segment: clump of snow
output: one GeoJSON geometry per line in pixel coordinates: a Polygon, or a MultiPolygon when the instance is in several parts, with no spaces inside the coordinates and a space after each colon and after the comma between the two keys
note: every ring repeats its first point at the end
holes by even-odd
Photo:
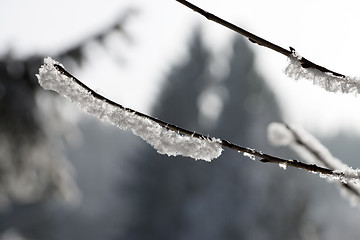
{"type": "Polygon", "coordinates": [[[284,170],[288,169],[287,168],[287,163],[279,163],[279,165],[278,163],[279,167],[283,169],[284,170]]]}
{"type": "Polygon", "coordinates": [[[249,158],[254,161],[256,160],[256,159],[255,155],[245,152],[243,152],[243,154],[244,156],[249,158]]]}
{"type": "Polygon", "coordinates": [[[360,171],[360,169],[353,169],[353,168],[346,165],[345,165],[347,168],[343,170],[334,170],[334,174],[335,173],[339,175],[340,182],[341,181],[345,183],[346,183],[350,180],[356,183],[359,183],[360,171]],[[354,181],[352,180],[353,178],[354,180],[354,181]]]}
{"type": "Polygon", "coordinates": [[[71,77],[61,73],[54,67],[54,64],[62,65],[49,57],[44,59],[44,63],[39,70],[37,77],[40,85],[47,90],[53,90],[66,97],[71,101],[75,103],[84,111],[101,119],[109,122],[124,130],[131,130],[134,134],[139,136],[155,148],[159,153],[171,156],[175,156],[179,155],[191,157],[197,160],[200,159],[209,161],[220,156],[223,150],[219,140],[214,138],[202,139],[190,136],[183,135],[165,128],[148,118],[136,114],[121,107],[109,103],[95,96],[85,88],[79,84],[71,77]]]}
{"type": "Polygon", "coordinates": [[[360,79],[352,77],[345,76],[345,77],[340,76],[336,76],[331,73],[323,72],[317,69],[311,68],[305,68],[301,66],[301,61],[302,57],[295,52],[292,57],[289,57],[289,63],[287,67],[286,67],[284,71],[286,75],[296,80],[302,79],[307,79],[313,82],[313,84],[321,87],[330,92],[354,93],[356,94],[360,93],[360,79]]]}

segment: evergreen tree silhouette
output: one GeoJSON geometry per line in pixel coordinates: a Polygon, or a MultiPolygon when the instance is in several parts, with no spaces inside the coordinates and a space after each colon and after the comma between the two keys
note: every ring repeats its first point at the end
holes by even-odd
{"type": "MultiPolygon", "coordinates": [[[[26,237],[33,239],[59,239],[60,232],[67,232],[68,230],[65,224],[61,224],[58,217],[65,212],[66,208],[54,200],[64,191],[59,184],[59,178],[56,172],[67,171],[68,169],[59,167],[50,169],[40,167],[49,163],[64,160],[61,147],[54,144],[49,144],[50,140],[46,132],[48,130],[40,116],[39,106],[37,102],[40,86],[35,75],[43,63],[44,57],[50,53],[37,53],[19,58],[14,56],[10,50],[4,55],[0,56],[0,176],[0,235],[9,229],[14,229],[26,237]],[[44,185],[30,200],[22,195],[19,187],[26,189],[36,188],[44,185]],[[34,180],[39,175],[39,181],[26,182],[24,187],[13,183],[24,176],[32,176],[34,180]],[[37,154],[32,163],[30,154],[34,152],[37,154]],[[56,210],[50,210],[50,206],[56,205],[56,210]],[[50,175],[51,179],[45,178],[50,175]],[[17,191],[17,195],[12,193],[17,191]]],[[[129,9],[122,14],[119,19],[115,19],[113,24],[108,28],[89,36],[78,42],[74,42],[72,47],[62,50],[58,50],[57,54],[51,56],[67,65],[71,63],[77,63],[79,67],[86,58],[83,50],[89,42],[96,42],[103,46],[106,37],[111,33],[119,32],[123,38],[128,34],[124,28],[127,20],[134,13],[134,9],[129,9]]],[[[56,119],[61,126],[62,122],[54,112],[47,113],[50,120],[56,119]]],[[[78,233],[89,232],[77,227],[78,233]]],[[[50,136],[56,138],[61,142],[63,136],[50,136]]],[[[78,226],[83,223],[75,220],[73,223],[78,226]]],[[[54,98],[59,97],[54,94],[54,98]]]]}
{"type": "MultiPolygon", "coordinates": [[[[157,154],[151,147],[146,146],[134,158],[128,161],[133,164],[133,181],[128,184],[132,212],[125,235],[127,239],[253,239],[255,233],[268,239],[280,239],[285,236],[289,239],[297,239],[296,225],[300,220],[306,204],[305,200],[294,201],[289,197],[284,197],[273,192],[277,187],[288,188],[280,182],[279,172],[263,167],[254,169],[254,163],[240,154],[229,151],[224,153],[210,164],[205,162],[182,157],[168,157],[157,154]],[[289,212],[272,211],[266,203],[275,204],[282,203],[289,207],[289,212]],[[287,221],[288,230],[277,227],[283,220],[287,221]],[[275,219],[275,223],[267,223],[269,216],[275,219]]],[[[264,137],[267,123],[281,119],[275,99],[263,80],[254,70],[254,55],[242,39],[235,39],[233,49],[233,54],[230,60],[230,71],[223,81],[215,81],[209,73],[210,53],[203,45],[200,32],[196,31],[189,47],[190,58],[173,69],[164,85],[153,115],[168,122],[204,133],[205,129],[199,122],[198,100],[205,91],[211,88],[222,87],[228,93],[222,98],[223,108],[216,125],[210,135],[217,136],[245,145],[255,143],[262,146],[266,145],[264,137]]]]}
{"type": "MultiPolygon", "coordinates": [[[[191,159],[182,157],[170,158],[158,154],[150,146],[144,146],[144,149],[136,157],[136,159],[129,160],[135,163],[134,170],[136,181],[131,183],[130,192],[134,192],[134,197],[131,201],[135,210],[134,216],[130,216],[131,219],[135,218],[137,221],[129,223],[128,230],[126,236],[127,239],[169,239],[174,236],[178,236],[187,228],[186,217],[184,214],[189,195],[196,194],[198,185],[205,184],[206,179],[202,182],[198,181],[203,167],[207,164],[201,161],[195,162],[191,159]]],[[[195,32],[195,34],[189,48],[189,58],[186,62],[174,67],[163,87],[161,96],[159,98],[158,103],[154,108],[154,116],[169,122],[191,129],[199,128],[197,121],[198,115],[197,98],[209,80],[206,78],[207,68],[209,60],[209,52],[205,49],[201,40],[200,32],[195,32]]],[[[203,178],[208,178],[204,174],[203,178]]]]}

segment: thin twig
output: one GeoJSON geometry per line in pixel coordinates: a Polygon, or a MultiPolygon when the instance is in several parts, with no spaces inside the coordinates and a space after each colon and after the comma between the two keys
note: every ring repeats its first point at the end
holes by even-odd
{"type": "MultiPolygon", "coordinates": [[[[178,2],[195,11],[202,15],[209,20],[217,23],[225,27],[234,31],[247,38],[252,42],[265,47],[273,50],[290,58],[294,56],[295,49],[289,46],[290,50],[285,49],[280,46],[273,43],[250,32],[223,19],[213,14],[208,12],[189,2],[185,0],[175,0],[178,2]]],[[[329,73],[337,77],[345,78],[345,75],[335,72],[319,65],[303,57],[299,60],[302,67],[305,68],[313,68],[325,73],[329,73]]]]}
{"type": "MultiPolygon", "coordinates": [[[[340,177],[344,174],[333,171],[330,169],[318,166],[314,164],[309,164],[305,163],[295,160],[291,160],[283,159],[278,157],[263,153],[262,152],[248,147],[244,147],[239,145],[234,144],[226,140],[219,139],[219,143],[222,147],[234,150],[240,152],[250,154],[259,157],[261,162],[268,163],[285,164],[285,165],[317,173],[319,173],[336,177],[340,177]]],[[[54,64],[54,66],[60,73],[76,82],[79,85],[88,91],[93,97],[105,102],[113,106],[134,114],[141,117],[148,119],[158,124],[168,130],[176,132],[180,134],[201,139],[208,139],[210,138],[203,135],[177,126],[163,121],[153,117],[129,108],[124,107],[118,103],[114,102],[99,94],[87,86],[71,74],[58,64],[54,64]]]]}
{"type": "MultiPolygon", "coordinates": [[[[297,144],[298,144],[303,147],[308,151],[320,162],[327,168],[331,169],[335,169],[334,168],[328,160],[321,155],[316,149],[312,148],[312,146],[303,141],[301,137],[297,134],[297,132],[292,129],[289,125],[285,124],[285,126],[292,134],[297,144]]],[[[359,190],[349,183],[343,183],[342,181],[341,186],[347,189],[355,195],[359,197],[360,197],[360,193],[359,190]]]]}

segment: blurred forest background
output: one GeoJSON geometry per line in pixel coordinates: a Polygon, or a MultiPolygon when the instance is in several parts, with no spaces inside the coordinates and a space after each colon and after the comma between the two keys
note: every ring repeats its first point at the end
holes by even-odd
{"type": "MultiPolygon", "coordinates": [[[[0,59],[0,239],[55,239],[253,239],[353,239],[360,234],[357,224],[360,219],[360,212],[341,198],[334,185],[305,172],[294,169],[282,170],[278,167],[253,161],[236,152],[227,151],[211,163],[180,157],[162,156],[139,138],[82,113],[59,95],[40,89],[35,76],[47,53],[21,57],[14,57],[9,49],[0,59]]],[[[220,66],[214,66],[213,56],[203,41],[202,28],[196,27],[187,43],[188,57],[175,62],[158,88],[158,95],[151,111],[152,116],[188,129],[281,156],[296,157],[286,150],[272,148],[266,141],[266,128],[269,123],[283,119],[275,96],[266,83],[272,79],[264,79],[255,69],[254,62],[255,56],[246,40],[240,37],[233,37],[226,74],[216,74],[220,66]]],[[[86,49],[97,46],[112,57],[123,54],[110,48],[106,41],[109,36],[131,40],[124,28],[133,12],[129,11],[103,31],[81,41],[53,57],[64,64],[68,70],[81,69],[87,61],[86,49]]],[[[341,135],[333,139],[322,139],[335,155],[351,164],[351,160],[356,160],[356,151],[360,140],[341,135]]]]}

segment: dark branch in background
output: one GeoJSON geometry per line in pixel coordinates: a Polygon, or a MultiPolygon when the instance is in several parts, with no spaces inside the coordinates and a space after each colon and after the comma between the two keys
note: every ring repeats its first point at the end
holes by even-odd
{"type": "MultiPolygon", "coordinates": [[[[51,55],[51,54],[38,52],[28,56],[17,57],[11,48],[8,48],[7,52],[0,56],[0,130],[1,134],[9,135],[17,143],[11,144],[14,146],[21,146],[26,141],[35,142],[27,138],[38,138],[42,134],[44,130],[39,121],[38,113],[36,110],[37,106],[35,98],[39,85],[35,76],[42,62],[45,55],[51,55]]],[[[57,52],[54,56],[55,58],[65,62],[71,62],[81,67],[82,62],[86,59],[86,55],[84,49],[89,42],[95,42],[103,46],[106,42],[100,41],[105,39],[111,34],[118,33],[122,39],[126,38],[128,42],[131,41],[131,36],[126,30],[125,26],[131,17],[136,13],[136,9],[129,8],[123,10],[110,26],[104,30],[95,31],[79,41],[73,44],[69,48],[65,48],[57,52]]]]}
{"type": "MultiPolygon", "coordinates": [[[[294,48],[290,47],[289,46],[290,50],[285,49],[271,42],[256,35],[225,20],[221,19],[221,18],[198,7],[187,1],[183,0],[175,0],[182,4],[204,16],[206,18],[211,21],[213,21],[227,28],[232,30],[241,35],[248,38],[250,42],[255,43],[259,45],[273,50],[290,58],[294,57],[295,52],[294,48]]],[[[345,75],[335,72],[319,65],[303,57],[299,59],[300,63],[303,68],[311,68],[316,69],[322,72],[330,74],[337,77],[345,78],[345,75]]]]}
{"type": "Polygon", "coordinates": [[[92,35],[88,36],[80,41],[72,47],[62,52],[57,56],[54,57],[60,60],[70,57],[73,60],[79,65],[81,65],[84,59],[84,55],[83,50],[86,45],[91,42],[95,41],[99,43],[104,46],[105,44],[104,40],[112,33],[117,32],[122,35],[120,36],[125,39],[129,42],[131,42],[131,37],[124,27],[126,25],[130,18],[137,14],[137,9],[130,8],[120,15],[120,16],[113,24],[92,35]]]}
{"type": "MultiPolygon", "coordinates": [[[[315,165],[316,164],[309,164],[305,163],[295,160],[291,160],[283,159],[278,157],[263,153],[254,149],[237,145],[225,140],[220,139],[219,143],[222,147],[234,150],[240,152],[249,154],[261,158],[260,162],[269,163],[284,164],[284,165],[306,170],[309,171],[319,173],[336,177],[342,177],[344,173],[334,172],[333,170],[315,165]]],[[[158,124],[163,127],[167,129],[175,132],[179,134],[197,138],[200,139],[208,139],[210,138],[201,134],[181,128],[177,126],[163,121],[145,114],[123,106],[110,100],[99,94],[87,86],[71,74],[58,64],[54,64],[54,67],[63,75],[70,78],[74,81],[79,85],[88,91],[93,97],[105,102],[115,107],[119,108],[128,112],[149,120],[158,124]]]]}
{"type": "MultiPolygon", "coordinates": [[[[81,66],[85,59],[84,48],[91,42],[96,42],[102,45],[106,44],[102,41],[107,38],[111,34],[116,32],[122,35],[121,37],[131,43],[131,35],[126,31],[125,26],[132,16],[133,17],[137,13],[137,9],[130,8],[124,10],[114,22],[108,27],[92,34],[82,39],[68,48],[62,50],[55,54],[50,54],[60,61],[65,61],[70,59],[78,65],[81,66]]],[[[39,53],[18,59],[15,56],[10,48],[3,56],[0,56],[0,74],[3,75],[2,78],[6,78],[14,80],[20,80],[28,85],[33,89],[35,89],[39,86],[35,75],[45,56],[50,55],[49,53],[43,54],[39,53]]],[[[8,92],[7,86],[5,86],[5,92],[8,92]]]]}
{"type": "MultiPolygon", "coordinates": [[[[291,132],[297,144],[298,144],[304,148],[309,152],[320,162],[324,165],[324,167],[331,169],[335,169],[335,167],[331,165],[331,163],[325,158],[315,149],[310,145],[309,145],[300,138],[299,136],[289,125],[285,124],[286,128],[291,132]]],[[[349,183],[341,183],[341,186],[345,188],[355,195],[359,197],[360,197],[360,193],[358,189],[351,184],[349,183]]]]}

